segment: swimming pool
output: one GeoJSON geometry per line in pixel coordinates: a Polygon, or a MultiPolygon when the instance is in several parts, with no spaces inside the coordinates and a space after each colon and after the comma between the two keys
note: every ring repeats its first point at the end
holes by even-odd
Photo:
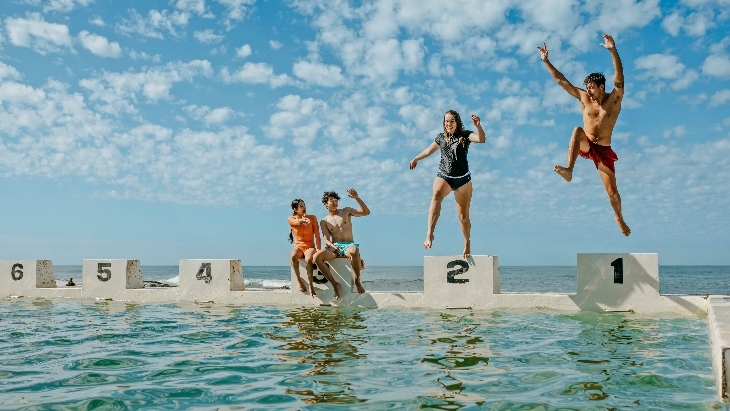
{"type": "Polygon", "coordinates": [[[127,303],[21,299],[0,302],[0,396],[4,410],[113,408],[196,409],[404,409],[589,409],[725,409],[714,388],[707,323],[705,318],[652,318],[628,314],[583,312],[570,314],[535,312],[526,313],[379,309],[373,310],[350,310],[333,307],[292,308],[182,304],[133,304],[127,303]]]}

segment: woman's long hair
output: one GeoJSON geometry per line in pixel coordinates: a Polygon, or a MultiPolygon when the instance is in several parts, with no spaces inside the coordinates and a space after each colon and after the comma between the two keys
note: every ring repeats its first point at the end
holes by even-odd
{"type": "MultiPolygon", "coordinates": [[[[293,211],[293,215],[296,215],[296,211],[301,203],[305,202],[301,199],[294,199],[291,204],[291,207],[293,211]]],[[[289,242],[292,243],[294,242],[293,233],[291,229],[290,228],[289,238],[289,242]]]]}
{"type": "Polygon", "coordinates": [[[444,115],[442,122],[442,126],[444,131],[444,136],[447,142],[450,142],[450,138],[453,136],[457,136],[460,145],[464,146],[466,142],[466,137],[463,136],[464,132],[464,126],[459,114],[459,113],[454,110],[448,110],[444,115]],[[445,122],[445,116],[449,114],[453,115],[456,122],[456,131],[454,135],[449,134],[446,129],[445,122]]]}

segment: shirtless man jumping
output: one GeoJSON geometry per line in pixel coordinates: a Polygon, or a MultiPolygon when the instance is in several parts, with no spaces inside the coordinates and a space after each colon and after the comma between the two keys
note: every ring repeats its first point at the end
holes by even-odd
{"type": "MultiPolygon", "coordinates": [[[[338,256],[345,256],[349,258],[355,275],[355,285],[357,292],[361,294],[365,292],[360,279],[361,261],[359,250],[359,244],[353,242],[353,235],[351,217],[358,217],[370,215],[370,211],[354,189],[348,189],[348,196],[356,200],[361,208],[355,209],[350,207],[338,208],[339,196],[334,192],[325,192],[323,196],[322,201],[328,211],[328,215],[321,220],[320,225],[326,247],[317,252],[314,256],[317,266],[327,278],[333,278],[326,262],[338,256]]],[[[331,281],[334,288],[334,300],[340,299],[340,284],[336,281],[331,281]]]]}
{"type": "Polygon", "coordinates": [[[585,158],[593,160],[604,185],[615,214],[615,219],[622,233],[627,236],[632,232],[624,221],[621,210],[621,200],[616,183],[614,163],[618,158],[610,146],[612,133],[621,109],[621,104],[624,94],[624,78],[622,65],[613,39],[610,35],[604,34],[605,44],[600,44],[611,53],[615,73],[613,90],[607,94],[605,90],[605,76],[600,73],[593,73],[587,76],[584,82],[586,90],[575,87],[552,64],[548,58],[548,51],[546,45],[541,48],[537,47],[540,53],[541,59],[556,82],[571,95],[580,101],[584,127],[576,127],[573,131],[569,144],[566,168],[556,164],[554,170],[569,183],[572,179],[572,175],[575,162],[578,155],[585,158]]]}

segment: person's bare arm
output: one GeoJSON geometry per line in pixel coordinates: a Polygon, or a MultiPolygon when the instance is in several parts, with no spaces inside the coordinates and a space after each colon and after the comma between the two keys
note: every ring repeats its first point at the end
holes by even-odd
{"type": "Polygon", "coordinates": [[[331,234],[329,231],[328,225],[326,221],[322,220],[320,223],[321,230],[323,239],[325,243],[325,246],[329,247],[334,250],[336,255],[337,253],[338,248],[331,242],[331,234]]]}
{"type": "Polygon", "coordinates": [[[321,238],[319,230],[319,227],[316,219],[313,215],[312,217],[314,217],[311,219],[313,223],[313,231],[315,238],[316,249],[319,250],[322,248],[321,245],[321,238]]]}
{"type": "Polygon", "coordinates": [[[624,75],[621,60],[616,48],[614,39],[609,34],[604,34],[603,37],[605,41],[601,46],[607,49],[611,53],[613,65],[615,73],[614,82],[614,88],[611,93],[612,96],[616,96],[615,102],[618,103],[622,98],[624,94],[624,75]]]}
{"type": "Polygon", "coordinates": [[[471,117],[474,124],[477,129],[478,133],[472,133],[468,136],[470,141],[476,143],[484,143],[486,140],[486,136],[481,124],[480,118],[472,113],[471,117]]]}
{"type": "Polygon", "coordinates": [[[356,200],[361,208],[358,209],[350,208],[350,214],[356,217],[365,216],[369,215],[370,211],[367,206],[359,196],[355,189],[351,188],[351,189],[347,190],[348,196],[356,200]]]}
{"type": "Polygon", "coordinates": [[[296,226],[308,224],[310,223],[310,221],[305,214],[304,216],[300,218],[296,216],[289,216],[288,219],[290,226],[296,226]]]}
{"type": "Polygon", "coordinates": [[[548,70],[551,75],[562,88],[571,95],[576,98],[580,100],[582,97],[581,93],[584,91],[576,87],[569,82],[565,76],[552,65],[548,58],[548,51],[545,42],[543,47],[537,47],[541,55],[541,59],[545,64],[548,70]]]}
{"type": "Polygon", "coordinates": [[[409,167],[412,170],[416,168],[417,164],[418,161],[423,159],[426,158],[431,155],[439,149],[439,145],[435,142],[433,142],[433,143],[418,155],[410,162],[409,167]]]}

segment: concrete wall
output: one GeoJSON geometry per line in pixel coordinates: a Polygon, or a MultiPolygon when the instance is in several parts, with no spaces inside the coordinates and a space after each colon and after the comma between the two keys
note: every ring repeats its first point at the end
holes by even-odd
{"type": "MultiPolygon", "coordinates": [[[[319,271],[315,271],[317,298],[301,292],[291,268],[292,290],[245,290],[241,260],[180,260],[180,286],[167,288],[144,288],[139,260],[84,260],[82,273],[83,287],[55,287],[52,265],[48,260],[0,261],[0,298],[9,296],[87,298],[148,302],[188,301],[230,304],[266,304],[303,306],[330,305],[364,307],[417,307],[437,309],[535,310],[580,311],[623,311],[650,314],[704,315],[707,311],[707,301],[703,296],[659,295],[658,254],[579,254],[577,258],[577,293],[501,293],[498,260],[497,256],[476,256],[466,259],[456,256],[424,257],[424,292],[367,292],[359,295],[353,288],[353,272],[348,258],[336,258],[329,262],[333,276],[342,285],[341,298],[335,301],[332,286],[319,271]]],[[[300,263],[301,276],[307,279],[306,268],[302,259],[300,263]]],[[[369,273],[366,269],[362,275],[366,282],[369,273]]]]}

